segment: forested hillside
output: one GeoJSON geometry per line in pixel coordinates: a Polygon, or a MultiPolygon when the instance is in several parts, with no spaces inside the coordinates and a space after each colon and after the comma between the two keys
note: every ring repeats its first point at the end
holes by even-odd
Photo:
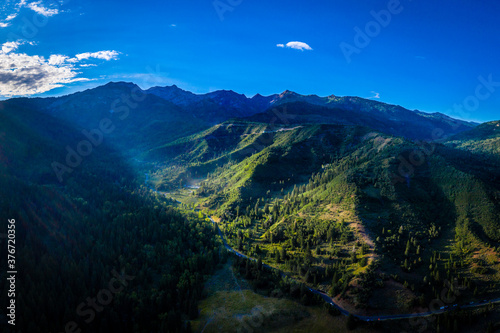
{"type": "Polygon", "coordinates": [[[458,134],[452,137],[448,141],[449,145],[461,149],[470,151],[481,154],[487,154],[497,158],[500,156],[500,120],[486,123],[480,125],[475,129],[458,134]]]}
{"type": "Polygon", "coordinates": [[[384,309],[387,304],[378,304],[375,300],[383,295],[407,311],[417,305],[425,305],[439,294],[443,281],[454,281],[463,288],[462,301],[498,294],[498,290],[491,283],[500,277],[498,250],[500,169],[482,154],[472,153],[435,143],[422,144],[376,132],[367,128],[338,125],[276,125],[233,121],[167,145],[146,155],[168,161],[156,174],[158,188],[167,190],[198,180],[200,187],[191,194],[198,204],[221,218],[220,225],[233,247],[289,272],[299,279],[366,309],[384,309]],[[397,295],[406,295],[404,301],[397,295]]]}
{"type": "MultiPolygon", "coordinates": [[[[205,276],[210,274],[220,259],[218,246],[212,224],[192,213],[174,208],[170,201],[153,193],[138,180],[137,173],[125,161],[119,152],[104,144],[98,147],[60,184],[55,177],[51,165],[54,160],[64,162],[64,145],[76,146],[81,134],[69,125],[49,116],[21,108],[0,110],[1,155],[0,196],[0,215],[16,221],[16,253],[18,272],[16,284],[18,317],[15,331],[34,332],[64,331],[72,322],[85,332],[110,332],[189,331],[189,321],[198,315],[197,302],[201,298],[205,276]],[[97,297],[95,308],[88,300],[97,297]]],[[[2,305],[7,294],[8,284],[2,284],[2,305]]],[[[1,256],[0,265],[7,267],[6,256],[1,256]]],[[[5,270],[0,273],[2,280],[6,279],[5,270]]],[[[6,320],[2,317],[2,325],[6,325],[6,320]]]]}

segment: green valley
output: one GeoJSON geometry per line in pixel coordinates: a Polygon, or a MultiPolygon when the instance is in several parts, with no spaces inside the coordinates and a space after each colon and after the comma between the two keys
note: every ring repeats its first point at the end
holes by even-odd
{"type": "Polygon", "coordinates": [[[65,329],[65,324],[94,332],[210,331],[241,329],[242,322],[266,332],[322,330],[326,327],[372,332],[446,328],[462,325],[471,330],[492,324],[499,315],[496,305],[500,296],[500,174],[498,151],[498,122],[477,124],[450,119],[438,114],[426,115],[386,104],[355,98],[322,98],[291,93],[250,99],[227,90],[200,96],[169,87],[144,91],[130,83],[114,83],[68,96],[46,99],[14,99],[0,102],[1,214],[18,220],[18,263],[25,269],[18,275],[19,305],[26,320],[19,326],[26,331],[65,329]],[[108,303],[102,296],[109,281],[117,276],[130,276],[130,283],[108,303]],[[104,120],[114,125],[89,152],[84,150],[95,137],[86,136],[104,120]],[[444,132],[438,141],[425,140],[434,126],[444,132]],[[60,180],[53,162],[72,166],[60,180]],[[102,312],[91,308],[93,295],[101,295],[102,312]],[[261,319],[256,310],[271,307],[258,326],[247,324],[261,319]],[[396,121],[412,121],[416,123],[389,130],[396,121]],[[79,164],[67,158],[71,150],[79,152],[79,164]],[[126,101],[137,97],[124,120],[126,101]],[[36,311],[54,305],[50,311],[36,311]],[[489,318],[481,325],[478,318],[489,318]]]}

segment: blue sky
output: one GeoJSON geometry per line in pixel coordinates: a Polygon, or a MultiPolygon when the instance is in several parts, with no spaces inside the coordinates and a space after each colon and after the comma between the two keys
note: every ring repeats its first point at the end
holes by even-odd
{"type": "Polygon", "coordinates": [[[251,96],[257,93],[265,95],[290,90],[303,94],[332,95],[352,95],[370,98],[428,112],[442,112],[458,118],[481,121],[500,119],[500,64],[499,60],[500,26],[497,22],[500,3],[492,1],[450,0],[331,1],[170,0],[154,1],[36,0],[6,0],[0,15],[0,94],[2,98],[17,96],[55,96],[94,87],[112,81],[133,81],[143,88],[175,84],[184,89],[199,93],[222,89],[229,89],[251,96]]]}

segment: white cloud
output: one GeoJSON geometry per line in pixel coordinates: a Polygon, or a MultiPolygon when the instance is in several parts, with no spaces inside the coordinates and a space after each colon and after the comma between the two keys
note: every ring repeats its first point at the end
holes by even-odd
{"type": "Polygon", "coordinates": [[[64,64],[69,57],[62,55],[51,55],[48,61],[49,65],[60,65],[64,64]]]}
{"type": "Polygon", "coordinates": [[[42,4],[42,0],[37,2],[33,2],[26,5],[27,8],[29,8],[39,14],[48,17],[59,14],[59,9],[51,9],[46,7],[42,4]]]}
{"type": "Polygon", "coordinates": [[[312,49],[308,44],[301,42],[295,41],[291,41],[293,42],[288,42],[286,45],[286,47],[299,50],[312,50],[312,49]]]}
{"type": "Polygon", "coordinates": [[[303,51],[304,50],[313,50],[309,45],[303,42],[295,41],[290,41],[292,42],[288,42],[286,45],[282,44],[277,44],[277,47],[283,48],[283,47],[295,49],[303,51]]]}
{"type": "Polygon", "coordinates": [[[18,13],[14,13],[9,15],[8,15],[6,19],[4,20],[6,21],[10,21],[14,19],[18,16],[18,13]]]}
{"type": "Polygon", "coordinates": [[[172,24],[169,26],[173,27],[177,27],[177,25],[176,24],[172,24]]]}
{"type": "Polygon", "coordinates": [[[6,54],[13,51],[18,49],[19,47],[20,46],[27,43],[28,44],[32,45],[36,44],[33,42],[29,42],[21,40],[19,40],[15,41],[7,42],[3,44],[2,45],[0,52],[6,54]]]}
{"type": "Polygon", "coordinates": [[[65,55],[56,54],[52,55],[47,59],[42,56],[14,52],[23,44],[35,44],[32,42],[22,41],[6,42],[1,46],[0,55],[0,95],[8,97],[23,95],[30,95],[43,93],[70,83],[82,81],[90,81],[90,79],[82,77],[77,77],[82,73],[79,71],[85,67],[98,66],[94,64],[79,63],[90,58],[95,58],[109,60],[114,60],[119,53],[116,51],[101,51],[93,53],[83,53],[72,58],[65,55]]]}
{"type": "Polygon", "coordinates": [[[367,98],[370,99],[380,99],[380,93],[373,91],[370,92],[374,95],[370,97],[367,98]]]}
{"type": "Polygon", "coordinates": [[[6,54],[12,51],[17,49],[19,47],[20,43],[21,42],[7,42],[2,45],[2,47],[1,52],[6,54]]]}
{"type": "Polygon", "coordinates": [[[76,58],[80,61],[86,59],[93,58],[107,60],[107,61],[111,60],[115,60],[118,58],[119,52],[113,50],[109,51],[101,51],[92,53],[88,52],[79,54],[76,55],[76,58]]]}
{"type": "Polygon", "coordinates": [[[11,21],[17,17],[18,15],[18,11],[16,11],[16,12],[7,16],[3,22],[1,20],[0,23],[0,28],[2,28],[9,27],[11,24],[10,20],[11,21]]]}
{"type": "Polygon", "coordinates": [[[75,78],[79,73],[72,65],[60,66],[52,65],[42,57],[37,55],[31,56],[26,54],[10,53],[0,53],[0,94],[7,97],[19,95],[30,95],[45,92],[72,82],[83,81],[89,81],[85,78],[75,78]]]}
{"type": "MultiPolygon", "coordinates": [[[[4,20],[0,20],[0,28],[5,28],[10,26],[12,21],[19,16],[19,13],[22,8],[28,8],[41,15],[48,17],[56,15],[62,12],[57,8],[45,6],[42,0],[31,2],[26,1],[28,0],[22,0],[13,5],[9,2],[2,8],[2,12],[6,13],[11,12],[4,20]]],[[[57,4],[57,2],[54,2],[58,5],[62,5],[62,1],[57,4]]]]}

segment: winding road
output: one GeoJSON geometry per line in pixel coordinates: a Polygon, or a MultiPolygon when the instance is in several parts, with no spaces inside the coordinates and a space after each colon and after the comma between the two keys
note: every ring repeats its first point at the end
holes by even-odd
{"type": "MultiPolygon", "coordinates": [[[[393,315],[365,316],[358,315],[349,312],[336,303],[334,301],[329,295],[319,290],[308,287],[308,290],[312,293],[318,295],[327,303],[334,307],[342,314],[346,316],[351,314],[356,318],[362,321],[368,322],[377,321],[397,320],[429,316],[459,309],[465,309],[485,306],[494,303],[500,303],[500,298],[489,300],[484,300],[474,303],[463,305],[453,304],[455,305],[444,306],[438,310],[417,313],[393,315]]],[[[212,222],[216,227],[226,249],[239,257],[255,261],[257,260],[241,253],[232,248],[227,242],[222,232],[218,226],[217,222],[214,221],[212,217],[209,217],[212,222]]],[[[293,279],[291,276],[276,268],[263,263],[263,267],[278,271],[283,277],[287,277],[293,279]]]]}
{"type": "MultiPolygon", "coordinates": [[[[439,314],[450,311],[454,311],[458,309],[467,309],[485,306],[491,304],[500,303],[500,298],[489,300],[484,300],[477,302],[472,302],[468,304],[460,305],[456,304],[452,305],[446,305],[437,310],[417,313],[393,315],[365,316],[358,315],[349,312],[338,304],[327,294],[321,291],[307,287],[310,292],[319,296],[327,303],[334,307],[342,314],[346,316],[351,315],[360,320],[365,322],[380,321],[397,320],[431,316],[437,314],[439,314]]],[[[210,220],[217,228],[220,237],[226,249],[237,256],[254,261],[258,261],[256,259],[248,256],[237,251],[228,244],[224,235],[213,218],[209,216],[210,220]]],[[[262,266],[272,270],[278,271],[282,277],[287,277],[294,280],[294,279],[284,272],[263,262],[262,266]]],[[[162,195],[166,194],[161,192],[148,185],[149,178],[149,174],[145,172],[146,178],[145,183],[147,187],[153,191],[162,195]]]]}

